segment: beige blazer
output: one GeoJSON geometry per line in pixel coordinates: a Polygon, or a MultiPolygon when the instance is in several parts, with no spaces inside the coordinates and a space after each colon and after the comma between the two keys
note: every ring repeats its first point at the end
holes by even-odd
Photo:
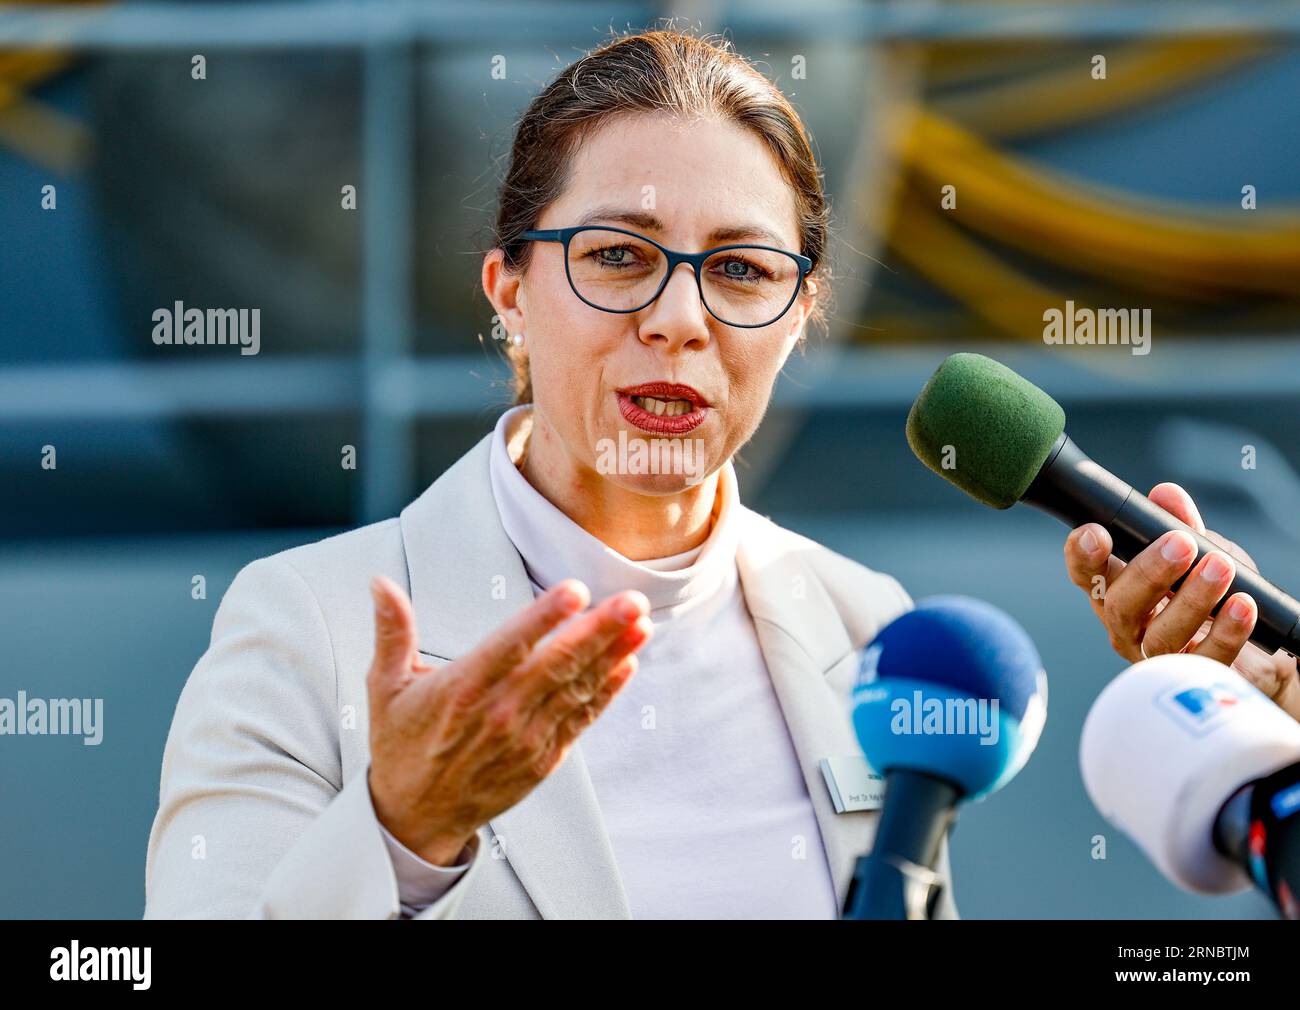
{"type": "MultiPolygon", "coordinates": [[[[148,842],[145,917],[396,918],[401,916],[394,872],[371,803],[366,776],[369,758],[365,677],[374,648],[370,576],[382,572],[410,592],[423,652],[442,663],[462,656],[534,596],[519,555],[502,529],[489,483],[490,432],[395,518],[254,561],[239,572],[218,607],[209,644],[183,689],[164,750],[158,810],[148,842]]],[[[860,754],[847,707],[858,649],[912,602],[893,578],[876,573],[746,509],[737,561],[741,584],[813,804],[841,908],[858,855],[870,849],[878,813],[836,813],[819,767],[821,758],[860,754]]],[[[583,757],[581,736],[561,765],[522,801],[478,830],[471,867],[452,889],[418,918],[630,918],[628,902],[583,757]]],[[[949,886],[939,912],[956,917],[949,886]]],[[[939,869],[946,882],[949,873],[946,841],[939,869]]]]}

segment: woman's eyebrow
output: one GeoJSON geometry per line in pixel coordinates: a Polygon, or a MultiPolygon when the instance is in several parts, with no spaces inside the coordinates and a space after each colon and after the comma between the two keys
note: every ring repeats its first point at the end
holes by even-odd
{"type": "MultiPolygon", "coordinates": [[[[617,222],[643,231],[660,232],[665,231],[663,221],[652,213],[610,206],[593,209],[582,216],[577,223],[578,227],[590,224],[617,222]]],[[[708,237],[709,245],[760,239],[782,247],[787,241],[771,230],[759,224],[730,226],[714,229],[708,237]]]]}
{"type": "Polygon", "coordinates": [[[663,222],[656,215],[642,211],[628,210],[613,206],[606,206],[594,209],[583,215],[577,222],[577,227],[597,223],[617,222],[646,231],[664,231],[663,222]]]}
{"type": "Polygon", "coordinates": [[[786,246],[786,240],[764,227],[757,225],[740,225],[726,228],[715,229],[709,236],[710,243],[725,243],[761,239],[778,246],[786,246]]]}

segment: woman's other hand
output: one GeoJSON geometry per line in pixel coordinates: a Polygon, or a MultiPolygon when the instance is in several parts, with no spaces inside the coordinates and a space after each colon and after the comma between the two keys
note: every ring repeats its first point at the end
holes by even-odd
{"type": "Polygon", "coordinates": [[[481,825],[520,801],[561,763],[577,735],[590,725],[637,670],[637,651],[652,634],[648,600],[636,590],[613,595],[541,644],[547,633],[588,606],[590,594],[583,583],[570,579],[550,588],[462,658],[437,668],[421,661],[412,604],[405,593],[388,578],[378,577],[371,584],[375,605],[376,647],[368,681],[371,762],[368,782],[378,820],[406,847],[435,865],[451,865],[481,825]]]}

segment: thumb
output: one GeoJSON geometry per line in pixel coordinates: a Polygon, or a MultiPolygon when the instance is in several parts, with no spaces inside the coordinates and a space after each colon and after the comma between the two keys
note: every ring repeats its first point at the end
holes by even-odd
{"type": "Polygon", "coordinates": [[[384,575],[372,578],[370,586],[375,608],[375,645],[374,656],[368,679],[373,687],[392,690],[399,689],[408,681],[412,670],[417,668],[417,637],[413,609],[404,591],[384,575]]]}
{"type": "Polygon", "coordinates": [[[1155,486],[1148,496],[1150,500],[1181,520],[1203,537],[1207,532],[1198,509],[1190,495],[1178,484],[1166,482],[1155,486]]]}

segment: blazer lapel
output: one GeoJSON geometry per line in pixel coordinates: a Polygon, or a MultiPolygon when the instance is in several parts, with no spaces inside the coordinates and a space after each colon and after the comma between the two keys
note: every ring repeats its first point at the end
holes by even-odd
{"type": "Polygon", "coordinates": [[[764,518],[747,510],[737,559],[739,574],[756,631],[801,767],[813,806],[839,903],[843,908],[858,856],[869,850],[874,836],[877,814],[867,811],[836,813],[820,767],[821,758],[861,754],[848,707],[848,672],[857,643],[852,642],[823,583],[802,556],[796,539],[783,535],[764,518]],[[841,675],[832,679],[825,674],[834,666],[841,675]]]}
{"type": "MultiPolygon", "coordinates": [[[[742,509],[743,526],[737,557],[739,575],[760,645],[808,787],[840,906],[845,900],[857,857],[870,847],[877,817],[872,811],[836,814],[820,769],[821,758],[860,753],[847,707],[847,678],[826,676],[832,666],[843,673],[855,647],[819,577],[801,555],[796,541],[750,510],[742,509]]],[[[534,595],[518,553],[502,529],[488,476],[491,432],[402,511],[400,519],[413,604],[423,652],[444,663],[464,656],[514,613],[531,603],[534,595]]],[[[502,851],[543,918],[631,918],[628,901],[578,739],[562,764],[523,800],[488,823],[502,851]]]]}
{"type": "MultiPolygon", "coordinates": [[[[459,659],[535,597],[520,557],[501,526],[488,472],[492,434],[488,434],[402,511],[400,519],[414,611],[423,652],[443,662],[459,659]]],[[[520,802],[489,822],[494,844],[505,856],[543,918],[630,918],[629,905],[578,740],[559,767],[520,802]]]]}

